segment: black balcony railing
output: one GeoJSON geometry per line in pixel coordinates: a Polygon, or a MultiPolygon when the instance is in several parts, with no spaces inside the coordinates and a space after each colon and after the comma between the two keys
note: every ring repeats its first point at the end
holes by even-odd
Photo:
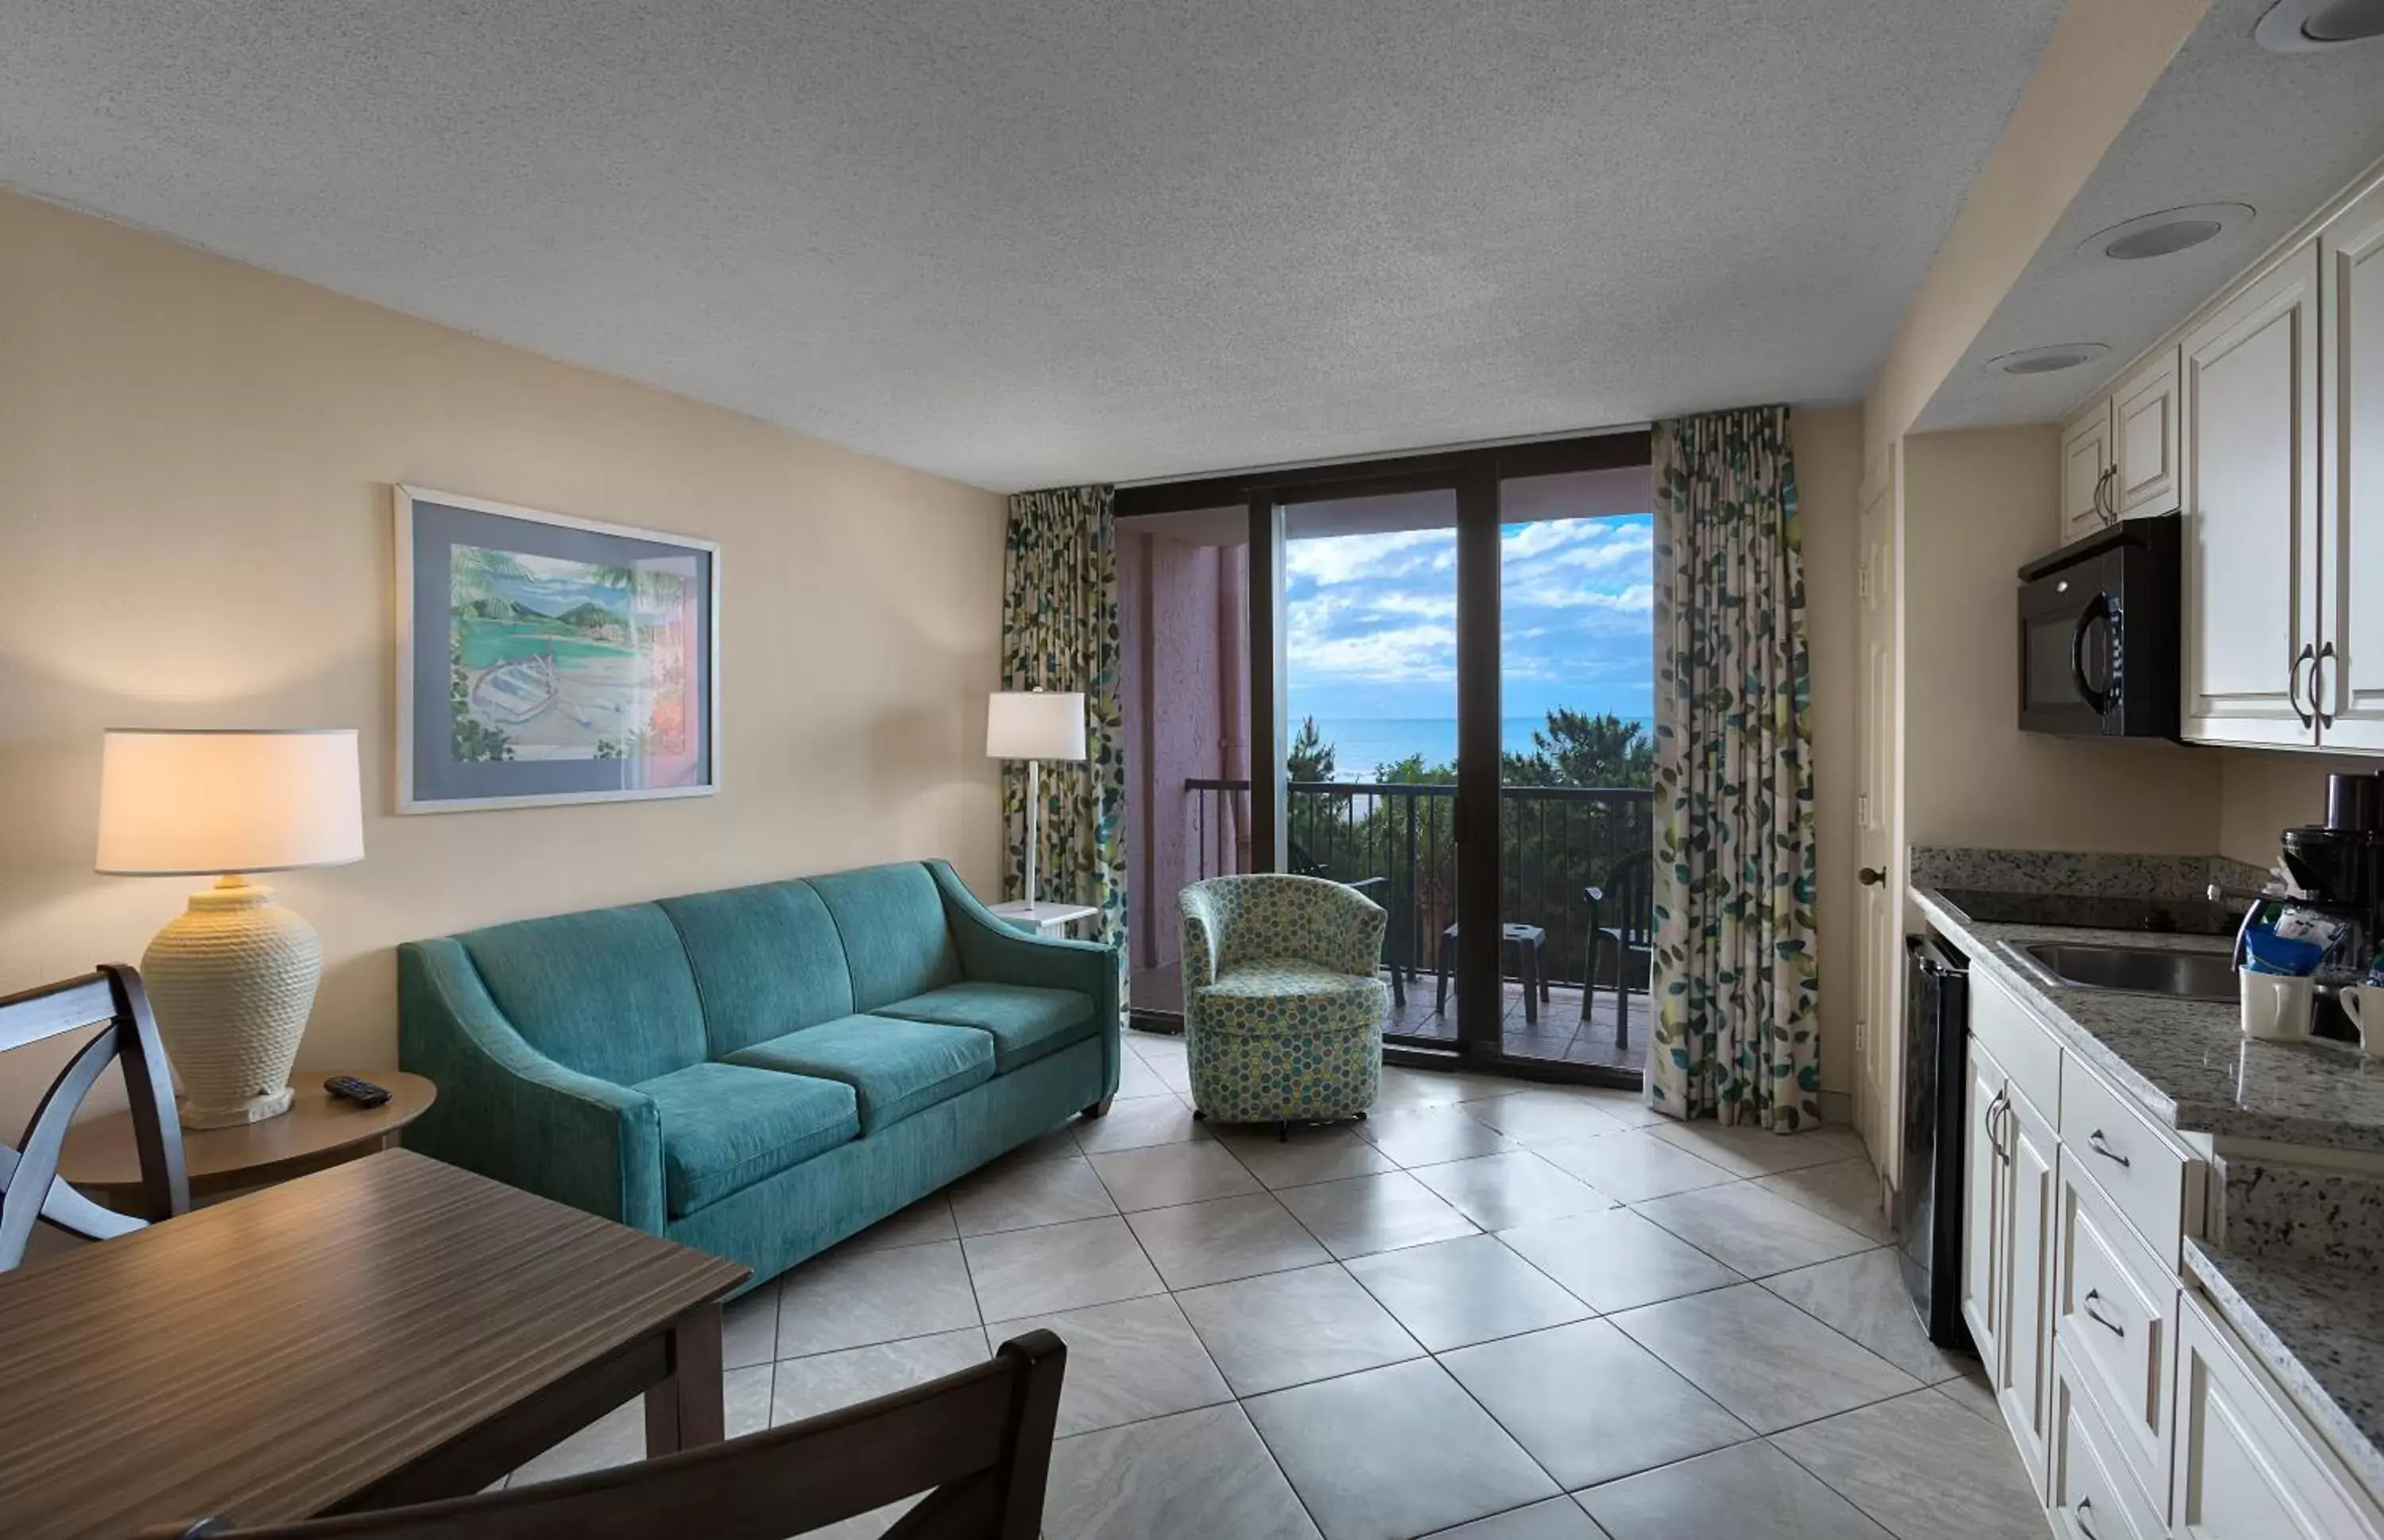
{"type": "MultiPolygon", "coordinates": [[[[1436,969],[1441,941],[1455,914],[1454,785],[1336,781],[1291,783],[1287,789],[1286,840],[1291,870],[1359,885],[1388,912],[1385,962],[1423,974],[1436,969]]],[[[1511,786],[1502,788],[1501,803],[1501,922],[1536,925],[1547,932],[1542,961],[1551,982],[1578,986],[1588,977],[1586,886],[1597,883],[1624,857],[1648,850],[1652,840],[1652,793],[1645,789],[1511,786]]],[[[1193,779],[1186,782],[1194,876],[1203,877],[1249,869],[1248,780],[1193,779]]],[[[1601,958],[1601,978],[1610,978],[1612,953],[1601,958]]]]}

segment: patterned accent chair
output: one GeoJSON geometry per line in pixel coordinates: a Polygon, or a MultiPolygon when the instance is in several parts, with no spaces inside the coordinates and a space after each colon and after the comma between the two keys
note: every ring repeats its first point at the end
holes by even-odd
{"type": "Polygon", "coordinates": [[[1379,1093],[1386,988],[1376,974],[1387,919],[1382,907],[1347,886],[1321,878],[1283,873],[1217,877],[1186,887],[1179,896],[1189,1074],[1195,1116],[1232,1123],[1275,1123],[1285,1135],[1292,1120],[1362,1117],[1379,1093]]]}

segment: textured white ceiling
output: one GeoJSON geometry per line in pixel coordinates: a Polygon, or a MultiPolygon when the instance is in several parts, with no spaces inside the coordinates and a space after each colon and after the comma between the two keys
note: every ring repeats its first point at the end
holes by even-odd
{"type": "Polygon", "coordinates": [[[2252,41],[2253,25],[2275,0],[2216,0],[1918,422],[1923,430],[2049,421],[2066,415],[2384,152],[2384,42],[2290,56],[2268,53],[2252,41]],[[2118,263],[2077,250],[2089,237],[2128,218],[2181,205],[2214,202],[2245,203],[2257,214],[2202,245],[2159,258],[2118,263]],[[1986,361],[2023,348],[2073,342],[2103,342],[2112,352],[2093,364],[2049,375],[2018,378],[1987,370],[1986,361]]]}
{"type": "Polygon", "coordinates": [[[326,5],[308,0],[0,0],[0,181],[505,342],[652,382],[899,461],[993,488],[1172,474],[1571,428],[1751,402],[1857,397],[2043,47],[2059,0],[721,0],[701,5],[503,0],[326,5]]]}

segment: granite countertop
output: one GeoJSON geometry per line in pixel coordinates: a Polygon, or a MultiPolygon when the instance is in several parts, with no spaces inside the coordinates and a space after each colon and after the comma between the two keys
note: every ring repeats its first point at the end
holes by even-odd
{"type": "Polygon", "coordinates": [[[2020,997],[2060,1031],[2067,1044],[2134,1097],[2151,1115],[2184,1132],[2303,1146],[2384,1152],[2384,1062],[2367,1062],[2352,1045],[2318,1040],[2291,1045],[2244,1040],[2237,1004],[2051,985],[2014,962],[1998,945],[2054,940],[2199,950],[2229,950],[2226,938],[1974,922],[1934,887],[1915,887],[1911,896],[1929,920],[1968,956],[1972,965],[2020,997]]]}
{"type": "Polygon", "coordinates": [[[2384,1298],[2371,1270],[2217,1250],[2189,1238],[2184,1247],[2184,1268],[2218,1311],[2370,1491],[2384,1491],[2384,1298]]]}

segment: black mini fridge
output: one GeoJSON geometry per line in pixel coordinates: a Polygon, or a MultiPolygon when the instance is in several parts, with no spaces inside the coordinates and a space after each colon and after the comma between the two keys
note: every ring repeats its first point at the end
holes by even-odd
{"type": "Polygon", "coordinates": [[[1906,937],[1907,952],[1901,1174],[1897,1198],[1900,1262],[1906,1285],[1931,1342],[1949,1349],[1975,1350],[1960,1312],[1968,1041],[1968,958],[1931,935],[1906,937]]]}

